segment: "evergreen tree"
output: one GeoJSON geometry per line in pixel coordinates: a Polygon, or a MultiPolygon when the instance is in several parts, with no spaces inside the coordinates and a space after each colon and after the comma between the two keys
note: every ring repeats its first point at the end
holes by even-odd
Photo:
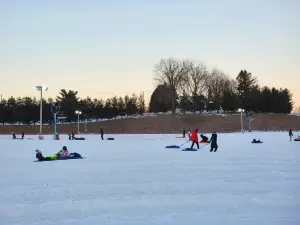
{"type": "Polygon", "coordinates": [[[223,94],[222,95],[221,105],[223,110],[226,111],[236,111],[236,110],[238,107],[237,94],[232,91],[228,90],[224,90],[223,94]]]}
{"type": "Polygon", "coordinates": [[[237,91],[239,99],[239,106],[244,109],[248,110],[252,110],[256,106],[254,104],[258,102],[257,97],[257,92],[259,88],[256,78],[252,76],[253,75],[245,70],[241,70],[236,79],[237,83],[237,91]]]}
{"type": "Polygon", "coordinates": [[[138,99],[138,111],[140,115],[143,115],[144,114],[146,109],[145,106],[144,94],[140,94],[139,98],[138,99]]]}
{"type": "Polygon", "coordinates": [[[179,105],[181,112],[185,113],[187,111],[191,111],[193,108],[193,104],[189,96],[184,92],[182,95],[181,97],[180,95],[179,101],[179,105]]]}
{"type": "Polygon", "coordinates": [[[110,119],[114,117],[114,112],[113,114],[112,110],[113,112],[112,103],[111,99],[108,98],[105,102],[104,107],[104,118],[110,119]]]}
{"type": "Polygon", "coordinates": [[[118,104],[118,99],[115,95],[111,100],[111,105],[112,109],[111,113],[112,113],[111,117],[112,116],[116,118],[119,113],[118,104]]]}
{"type": "Polygon", "coordinates": [[[137,98],[135,94],[133,94],[131,98],[129,98],[126,108],[127,114],[129,115],[133,115],[137,113],[138,113],[138,111],[137,98]]]}
{"type": "Polygon", "coordinates": [[[126,112],[125,102],[124,101],[122,97],[119,97],[118,102],[118,108],[119,114],[120,116],[124,116],[126,112]]]}
{"type": "Polygon", "coordinates": [[[79,109],[80,106],[79,102],[79,98],[77,97],[78,91],[67,90],[65,89],[61,89],[59,94],[60,95],[56,97],[56,101],[60,106],[60,110],[64,112],[65,113],[67,117],[67,121],[76,121],[77,118],[75,113],[74,112],[79,109]]]}
{"type": "Polygon", "coordinates": [[[283,113],[291,113],[292,109],[293,111],[293,106],[294,104],[292,100],[292,96],[291,92],[287,89],[281,89],[279,93],[280,104],[279,108],[281,109],[280,112],[283,113]]]}

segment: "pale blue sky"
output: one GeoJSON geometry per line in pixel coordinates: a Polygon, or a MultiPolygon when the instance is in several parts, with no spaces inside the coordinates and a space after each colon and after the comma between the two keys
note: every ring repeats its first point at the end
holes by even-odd
{"type": "Polygon", "coordinates": [[[80,96],[105,97],[144,92],[147,97],[154,89],[153,74],[153,66],[160,58],[169,56],[205,61],[210,68],[215,66],[234,78],[243,68],[258,77],[261,85],[289,88],[293,92],[296,105],[300,105],[300,0],[205,0],[118,0],[103,1],[49,0],[0,0],[0,41],[1,45],[0,56],[0,92],[5,98],[11,95],[26,96],[39,96],[31,87],[38,84],[45,84],[49,86],[49,90],[45,97],[56,96],[59,90],[63,88],[79,91],[80,96]]]}

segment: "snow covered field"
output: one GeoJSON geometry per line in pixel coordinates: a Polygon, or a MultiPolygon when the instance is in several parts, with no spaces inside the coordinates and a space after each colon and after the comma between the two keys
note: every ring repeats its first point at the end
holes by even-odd
{"type": "Polygon", "coordinates": [[[175,138],[176,135],[113,135],[114,141],[102,140],[96,135],[85,136],[87,141],[68,141],[67,136],[61,137],[65,140],[55,141],[49,136],[42,140],[11,140],[11,136],[0,136],[0,144],[2,152],[0,159],[0,225],[68,225],[113,225],[124,224],[133,225],[137,224],[150,225],[250,225],[300,225],[300,142],[289,142],[288,133],[266,133],[219,134],[219,152],[210,153],[207,145],[196,152],[183,152],[178,149],[165,149],[165,145],[182,144],[184,140],[175,138]],[[67,146],[70,152],[79,152],[87,159],[35,163],[35,149],[39,148],[46,156],[58,152],[63,145],[67,146]],[[252,138],[260,138],[264,144],[251,144],[252,138]]]}

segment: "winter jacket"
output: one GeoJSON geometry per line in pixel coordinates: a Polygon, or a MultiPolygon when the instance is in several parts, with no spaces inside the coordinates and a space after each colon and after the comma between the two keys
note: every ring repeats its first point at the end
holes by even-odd
{"type": "Polygon", "coordinates": [[[59,158],[63,158],[70,157],[70,153],[66,150],[61,150],[58,152],[59,158]]]}
{"type": "Polygon", "coordinates": [[[190,135],[190,140],[193,142],[198,142],[198,134],[197,130],[194,130],[192,133],[191,137],[190,135]]]}
{"type": "Polygon", "coordinates": [[[217,147],[218,146],[217,143],[217,134],[215,133],[213,133],[209,142],[209,144],[210,142],[212,147],[217,147]]]}

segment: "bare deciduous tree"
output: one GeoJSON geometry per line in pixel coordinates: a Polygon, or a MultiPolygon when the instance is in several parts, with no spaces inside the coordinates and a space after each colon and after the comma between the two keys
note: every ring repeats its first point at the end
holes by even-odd
{"type": "Polygon", "coordinates": [[[162,59],[156,64],[154,69],[155,77],[154,79],[159,83],[157,84],[165,84],[169,86],[173,89],[172,110],[174,114],[176,110],[176,103],[177,91],[179,91],[180,87],[185,83],[187,79],[188,73],[191,67],[191,62],[188,60],[177,60],[173,58],[168,58],[166,59],[162,59]]]}
{"type": "Polygon", "coordinates": [[[185,84],[184,82],[183,91],[185,92],[190,96],[192,96],[192,100],[194,105],[194,113],[195,111],[196,97],[202,95],[205,90],[207,89],[208,73],[207,66],[202,62],[198,64],[194,64],[192,63],[190,64],[190,68],[185,84]]]}
{"type": "Polygon", "coordinates": [[[188,75],[187,84],[186,82],[188,93],[193,96],[204,94],[203,93],[207,87],[208,73],[207,66],[202,62],[200,63],[195,65],[193,64],[192,63],[191,68],[188,74],[188,75]]]}
{"type": "Polygon", "coordinates": [[[221,102],[222,94],[223,94],[225,89],[226,90],[232,89],[234,84],[231,78],[223,72],[217,69],[213,69],[210,73],[210,75],[207,81],[208,89],[208,98],[209,100],[214,102],[214,104],[218,111],[219,108],[220,110],[221,102]]]}

